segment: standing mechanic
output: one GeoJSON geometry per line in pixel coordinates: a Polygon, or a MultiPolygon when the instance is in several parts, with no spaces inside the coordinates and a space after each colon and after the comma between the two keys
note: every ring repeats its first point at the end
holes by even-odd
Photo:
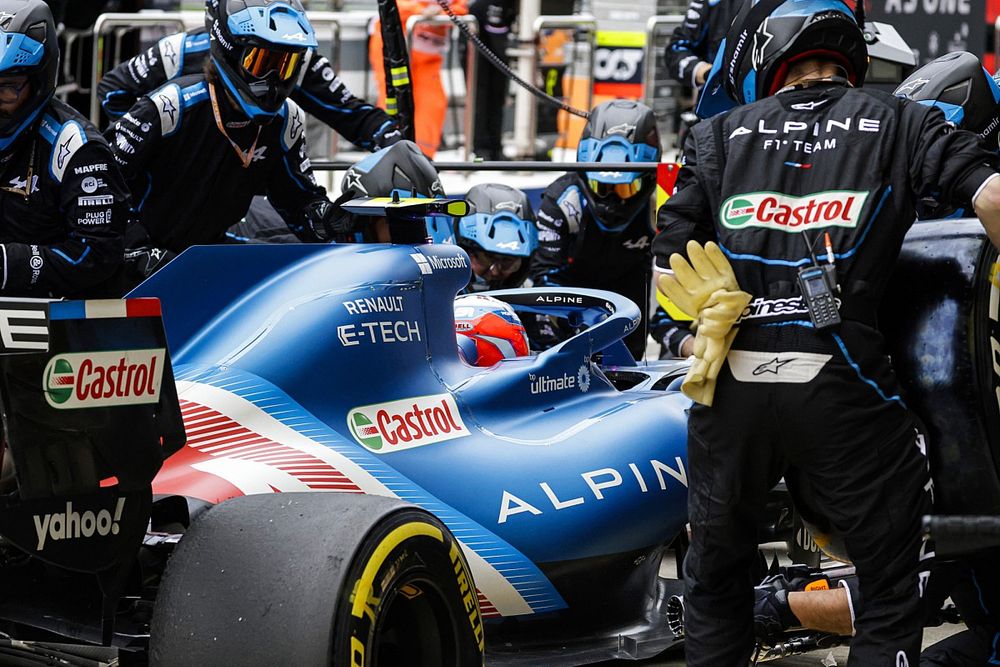
{"type": "MultiPolygon", "coordinates": [[[[533,259],[530,275],[535,286],[571,286],[610,290],[629,298],[639,306],[643,316],[639,327],[625,339],[633,356],[641,357],[645,348],[645,328],[650,278],[650,251],[652,232],[651,194],[656,190],[654,173],[601,171],[582,174],[573,172],[560,177],[546,188],[537,215],[539,248],[533,259]]],[[[591,112],[577,150],[577,161],[618,163],[658,162],[661,154],[660,139],[655,117],[651,109],[635,101],[613,100],[599,105],[591,112]]]]}
{"type": "MultiPolygon", "coordinates": [[[[502,160],[503,108],[508,95],[509,82],[508,77],[477,51],[477,74],[476,99],[489,103],[489,109],[483,107],[484,112],[477,114],[474,120],[474,152],[476,156],[485,160],[502,160]]],[[[503,63],[508,63],[507,50],[512,26],[518,15],[518,2],[514,0],[471,0],[468,12],[478,20],[482,40],[503,63]]],[[[470,43],[467,48],[476,48],[470,43]]]]}
{"type": "Polygon", "coordinates": [[[226,229],[243,218],[254,194],[265,194],[293,232],[303,241],[329,241],[337,211],[313,177],[304,146],[304,112],[287,98],[294,87],[308,48],[316,46],[313,31],[298,0],[273,5],[267,0],[243,0],[213,5],[210,64],[205,74],[179,77],[144,97],[107,130],[116,159],[131,184],[138,222],[131,226],[127,235],[131,263],[138,274],[149,274],[167,257],[192,245],[220,242],[226,229]]]}
{"type": "Polygon", "coordinates": [[[952,130],[938,110],[875,91],[857,89],[867,72],[867,47],[851,10],[838,0],[804,3],[767,0],[744,6],[729,32],[720,71],[727,95],[743,106],[693,127],[677,192],[661,209],[654,251],[658,268],[674,270],[659,281],[700,320],[686,391],[698,399],[689,416],[689,510],[693,542],[685,564],[687,648],[689,665],[745,665],[753,647],[751,567],[756,557],[756,520],[769,490],[783,473],[794,498],[809,495],[844,541],[856,567],[865,603],[851,648],[850,665],[917,665],[920,646],[919,562],[925,556],[918,520],[929,508],[930,481],[919,427],[902,400],[875,323],[875,313],[919,196],[934,191],[946,204],[972,203],[994,244],[1000,243],[1000,181],[996,181],[995,157],[980,148],[974,134],[952,130]],[[693,268],[678,253],[687,238],[720,245],[687,245],[693,268]]]}
{"type": "Polygon", "coordinates": [[[59,61],[59,51],[54,21],[48,6],[40,0],[0,0],[0,157],[0,294],[11,296],[85,296],[108,295],[114,290],[110,280],[122,264],[123,234],[127,216],[127,191],[106,142],[84,117],[54,97],[59,61]]]}
{"type": "MultiPolygon", "coordinates": [[[[210,32],[217,17],[219,0],[206,0],[206,27],[165,37],[145,52],[120,64],[104,76],[98,85],[98,95],[103,108],[110,118],[117,119],[129,110],[139,97],[180,76],[201,74],[210,55],[210,32]]],[[[303,109],[361,148],[372,150],[388,146],[402,138],[396,124],[380,109],[354,96],[335,73],[328,59],[309,48],[303,60],[301,77],[291,94],[291,99],[303,109]]]]}
{"type": "Polygon", "coordinates": [[[724,38],[740,5],[737,0],[690,0],[683,22],[675,28],[664,53],[668,74],[682,84],[693,88],[700,87],[704,84],[720,45],[724,38]]]}

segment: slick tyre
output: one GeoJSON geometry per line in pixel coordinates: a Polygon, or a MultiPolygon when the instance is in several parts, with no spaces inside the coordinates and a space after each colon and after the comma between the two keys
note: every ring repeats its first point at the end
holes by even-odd
{"type": "Polygon", "coordinates": [[[189,529],[170,558],[156,600],[151,627],[150,665],[308,666],[482,665],[483,637],[475,587],[458,544],[442,523],[430,514],[398,500],[362,495],[327,493],[261,494],[233,499],[207,510],[189,529]]]}
{"type": "Polygon", "coordinates": [[[335,664],[355,667],[458,666],[483,664],[483,632],[476,591],[458,544],[437,520],[423,512],[409,510],[396,513],[374,527],[351,564],[340,601],[335,628],[335,664]]]}

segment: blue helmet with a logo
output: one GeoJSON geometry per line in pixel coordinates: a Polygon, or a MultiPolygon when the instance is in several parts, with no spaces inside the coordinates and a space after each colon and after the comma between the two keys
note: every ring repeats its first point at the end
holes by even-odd
{"type": "MultiPolygon", "coordinates": [[[[577,148],[577,161],[584,162],[629,163],[659,161],[661,154],[660,137],[654,112],[648,107],[632,100],[617,99],[600,104],[592,110],[577,148]]],[[[651,172],[610,171],[590,171],[585,173],[587,198],[599,226],[605,231],[616,233],[624,230],[642,207],[648,203],[648,198],[655,188],[655,175],[651,172]]]]}
{"type": "Polygon", "coordinates": [[[35,121],[54,95],[59,64],[59,50],[55,25],[50,8],[41,0],[0,0],[0,77],[26,77],[24,85],[30,86],[30,97],[13,113],[0,118],[0,150],[5,150],[35,121]]]}
{"type": "Polygon", "coordinates": [[[944,114],[946,119],[956,127],[970,131],[980,136],[989,149],[995,151],[1000,150],[1000,87],[973,53],[961,51],[946,54],[923,66],[906,79],[895,91],[895,95],[913,100],[922,104],[939,108],[944,114]]]}
{"type": "Polygon", "coordinates": [[[854,11],[842,0],[745,0],[720,47],[700,97],[697,112],[700,117],[705,118],[738,105],[751,103],[774,94],[779,90],[790,66],[799,60],[812,57],[822,57],[837,63],[843,70],[844,78],[854,85],[862,85],[868,68],[868,48],[854,11]]]}
{"type": "Polygon", "coordinates": [[[473,213],[457,220],[454,225],[455,242],[471,255],[481,253],[488,264],[494,262],[506,272],[495,284],[491,284],[489,275],[479,276],[474,269],[470,287],[473,291],[518,286],[524,282],[530,267],[530,259],[538,246],[538,234],[533,210],[526,194],[522,191],[506,185],[491,183],[472,186],[465,198],[474,208],[473,213]]]}
{"type": "Polygon", "coordinates": [[[266,122],[275,116],[296,86],[307,49],[317,47],[317,41],[313,29],[299,0],[207,0],[206,5],[206,22],[211,38],[211,58],[219,80],[248,117],[258,122],[266,122]]]}

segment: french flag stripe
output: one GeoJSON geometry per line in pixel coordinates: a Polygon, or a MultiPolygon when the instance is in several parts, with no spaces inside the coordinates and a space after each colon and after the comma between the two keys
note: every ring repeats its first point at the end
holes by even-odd
{"type": "Polygon", "coordinates": [[[106,299],[107,300],[87,300],[85,304],[86,319],[122,318],[127,317],[126,305],[124,300],[106,299]]]}
{"type": "Polygon", "coordinates": [[[103,299],[80,301],[52,302],[49,307],[51,320],[96,319],[161,316],[161,309],[159,299],[155,298],[136,298],[134,299],[103,299]]]}
{"type": "Polygon", "coordinates": [[[158,298],[134,298],[125,300],[127,317],[155,317],[161,315],[161,306],[158,298]]]}

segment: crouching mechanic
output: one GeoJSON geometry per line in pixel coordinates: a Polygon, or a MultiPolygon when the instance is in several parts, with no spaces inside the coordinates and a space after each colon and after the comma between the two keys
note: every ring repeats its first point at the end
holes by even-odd
{"type": "MultiPolygon", "coordinates": [[[[650,277],[650,247],[653,234],[651,196],[655,191],[655,173],[603,171],[586,173],[584,177],[574,172],[558,178],[545,191],[537,214],[539,249],[533,260],[530,275],[535,286],[570,286],[610,290],[628,298],[639,306],[643,317],[640,326],[625,339],[631,353],[638,358],[644,353],[650,277]]],[[[614,100],[599,105],[591,112],[577,150],[577,161],[615,163],[658,162],[661,154],[660,140],[655,117],[651,109],[634,101],[614,100]]]]}
{"type": "MultiPolygon", "coordinates": [[[[220,0],[206,0],[206,27],[165,37],[143,53],[118,65],[104,76],[98,85],[98,95],[104,110],[111,120],[119,118],[131,108],[140,97],[153,91],[177,77],[201,74],[210,56],[210,33],[214,24],[220,20],[220,0]]],[[[308,48],[303,57],[303,64],[289,97],[307,113],[320,120],[360,148],[374,150],[391,145],[402,138],[399,129],[384,111],[356,97],[338,77],[328,59],[318,54],[315,48],[308,48]]],[[[240,1],[250,7],[258,3],[240,1]]],[[[227,16],[232,16],[237,12],[229,11],[227,16]]]]}
{"type": "Polygon", "coordinates": [[[471,188],[465,198],[474,208],[473,213],[457,220],[454,225],[455,242],[470,255],[472,274],[466,291],[479,292],[495,289],[508,289],[523,286],[529,270],[531,259],[538,246],[538,235],[533,211],[526,194],[519,190],[502,184],[479,184],[471,188]]]}
{"type": "Polygon", "coordinates": [[[294,87],[307,49],[316,45],[313,31],[297,0],[274,5],[264,0],[244,0],[219,4],[219,20],[213,23],[210,61],[205,73],[177,78],[145,96],[106,131],[116,158],[131,186],[138,222],[130,227],[126,238],[135,272],[149,274],[171,253],[179,253],[191,245],[216,243],[223,239],[224,231],[244,217],[255,194],[265,194],[295,235],[304,242],[330,241],[335,232],[336,210],[314,178],[304,149],[304,112],[287,98],[294,87]]]}
{"type": "Polygon", "coordinates": [[[122,265],[123,235],[128,212],[126,188],[105,141],[84,117],[53,96],[60,62],[55,23],[47,5],[40,0],[0,0],[0,70],[0,245],[0,294],[11,296],[111,296],[115,290],[110,280],[122,265]]]}
{"type": "Polygon", "coordinates": [[[767,0],[744,6],[730,30],[718,71],[713,71],[705,90],[725,93],[738,107],[695,126],[688,140],[677,193],[661,207],[654,251],[658,267],[675,271],[658,279],[671,299],[698,320],[694,364],[704,372],[689,389],[699,400],[689,414],[689,512],[693,541],[684,567],[688,665],[745,665],[754,647],[750,572],[756,556],[756,524],[767,493],[783,474],[794,499],[806,494],[845,540],[865,602],[851,646],[849,665],[918,665],[921,631],[918,573],[923,555],[919,518],[930,509],[928,469],[916,420],[903,403],[875,321],[875,313],[919,196],[936,191],[945,204],[973,205],[994,244],[1000,242],[1000,181],[996,181],[995,160],[970,133],[950,128],[938,110],[872,90],[859,89],[868,67],[865,41],[851,9],[836,0],[800,4],[767,0]]]}

